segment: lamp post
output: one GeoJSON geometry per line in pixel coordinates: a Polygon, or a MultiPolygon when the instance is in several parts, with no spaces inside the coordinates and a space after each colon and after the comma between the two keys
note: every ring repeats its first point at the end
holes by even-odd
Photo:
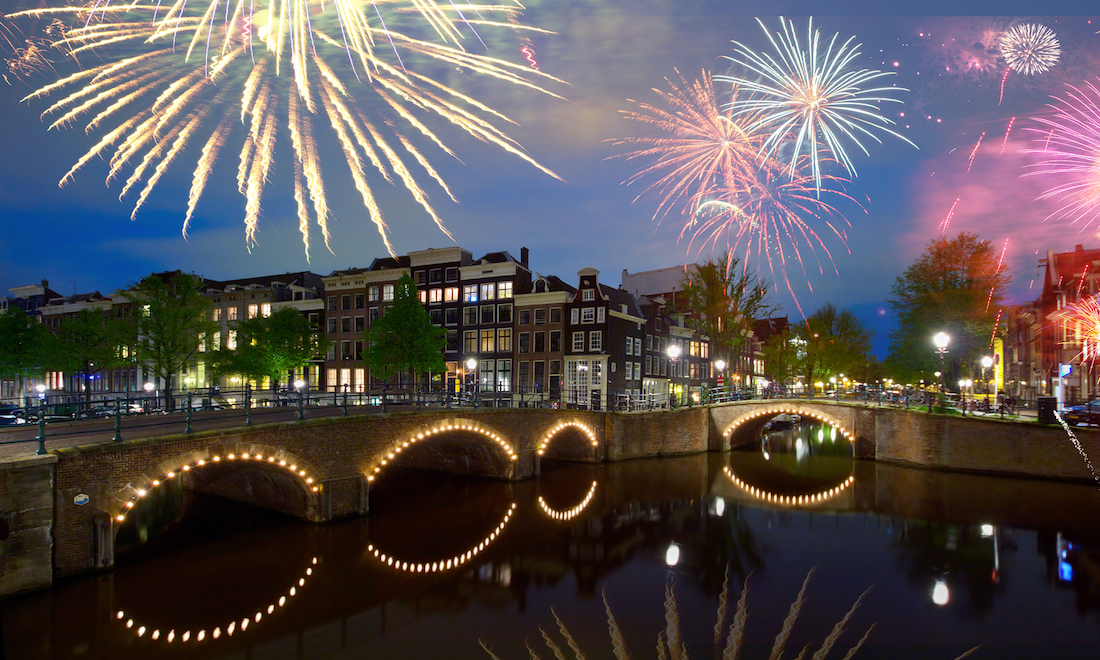
{"type": "Polygon", "coordinates": [[[471,397],[475,386],[477,361],[471,357],[466,360],[465,364],[467,371],[466,377],[468,380],[467,397],[471,397]]]}
{"type": "Polygon", "coordinates": [[[293,386],[297,392],[297,404],[298,412],[297,416],[298,420],[304,420],[304,404],[302,396],[306,384],[304,380],[300,379],[296,379],[293,383],[293,386]]]}
{"type": "Polygon", "coordinates": [[[936,334],[933,338],[933,342],[936,347],[936,351],[939,355],[941,360],[940,381],[942,394],[946,394],[946,380],[945,357],[948,351],[947,347],[950,341],[950,337],[946,333],[941,331],[936,334]]]}
{"type": "MultiPolygon", "coordinates": [[[[715,360],[714,366],[718,373],[716,380],[716,386],[720,391],[724,386],[724,371],[727,365],[725,361],[721,359],[715,360]]],[[[721,397],[720,392],[718,397],[721,397]]]]}
{"type": "Polygon", "coordinates": [[[996,405],[998,390],[995,365],[993,357],[989,356],[984,356],[981,361],[983,368],[983,376],[986,381],[986,392],[989,393],[989,379],[988,370],[993,367],[993,387],[992,396],[990,401],[991,405],[996,405]]]}
{"type": "Polygon", "coordinates": [[[147,382],[143,384],[143,388],[146,393],[145,409],[146,413],[150,412],[152,407],[151,402],[151,398],[155,385],[151,382],[147,382]]]}
{"type": "Polygon", "coordinates": [[[672,376],[670,382],[673,392],[671,396],[673,402],[678,403],[675,390],[676,363],[681,351],[680,347],[675,343],[670,343],[667,349],[667,354],[670,360],[672,372],[672,376]]]}

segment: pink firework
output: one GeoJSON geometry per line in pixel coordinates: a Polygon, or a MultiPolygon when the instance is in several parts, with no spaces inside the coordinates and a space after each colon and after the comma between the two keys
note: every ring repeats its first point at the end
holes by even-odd
{"type": "Polygon", "coordinates": [[[1069,305],[1061,311],[1060,316],[1066,327],[1072,329],[1080,346],[1080,359],[1094,363],[1100,356],[1100,296],[1094,296],[1069,305]]]}
{"type": "Polygon", "coordinates": [[[1032,118],[1036,127],[1028,129],[1044,138],[1035,140],[1041,144],[1041,148],[1028,149],[1026,153],[1039,155],[1038,161],[1030,165],[1031,169],[1026,175],[1037,175],[1051,178],[1053,184],[1038,198],[1055,200],[1061,204],[1048,218],[1058,217],[1088,226],[1100,218],[1100,89],[1090,81],[1079,87],[1067,85],[1068,89],[1064,98],[1053,97],[1054,101],[1048,105],[1049,113],[1032,118]]]}

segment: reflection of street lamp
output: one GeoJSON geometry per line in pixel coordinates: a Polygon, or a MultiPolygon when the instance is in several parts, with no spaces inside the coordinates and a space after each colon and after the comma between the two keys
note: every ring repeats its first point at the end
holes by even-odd
{"type": "MultiPolygon", "coordinates": [[[[676,362],[681,352],[681,350],[677,343],[671,343],[666,350],[671,363],[672,373],[671,383],[674,397],[675,395],[676,362]]],[[[677,400],[680,397],[676,397],[677,400]]]]}

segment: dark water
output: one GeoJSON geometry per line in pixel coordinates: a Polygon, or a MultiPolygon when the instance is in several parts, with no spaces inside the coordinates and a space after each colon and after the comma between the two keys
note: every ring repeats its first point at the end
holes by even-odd
{"type": "Polygon", "coordinates": [[[120,532],[119,544],[131,544],[112,573],[66,581],[49,590],[1,603],[5,658],[489,658],[479,638],[502,660],[530,658],[525,641],[543,658],[553,657],[540,628],[572,659],[554,612],[588,658],[612,658],[605,597],[632,658],[657,658],[658,633],[677,629],[692,659],[716,658],[715,627],[728,574],[728,606],[721,629],[727,634],[745,583],[749,587],[741,659],[766,658],[811,570],[784,655],[792,659],[809,643],[808,659],[866,591],[828,658],[842,658],[873,627],[855,658],[952,660],[977,645],[973,659],[1100,658],[1100,491],[1094,486],[945,474],[852,461],[846,443],[834,441],[829,427],[805,426],[773,433],[759,450],[601,465],[549,464],[538,481],[515,484],[471,480],[412,471],[396,471],[371,489],[371,517],[319,527],[219,500],[175,492],[142,517],[148,527],[120,532]],[[668,594],[673,594],[676,626],[669,627],[668,594]]]}

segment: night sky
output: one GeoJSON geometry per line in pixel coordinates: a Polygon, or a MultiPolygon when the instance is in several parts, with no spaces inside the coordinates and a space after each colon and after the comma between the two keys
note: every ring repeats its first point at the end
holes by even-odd
{"type": "MultiPolygon", "coordinates": [[[[884,356],[891,319],[886,299],[893,281],[923,250],[953,208],[947,234],[968,230],[1004,249],[1013,280],[1011,301],[1034,299],[1041,284],[1038,258],[1082,244],[1096,248],[1095,228],[1050,215],[1058,206],[1035,199],[1054,182],[1047,176],[1022,176],[1037,138],[1032,118],[1045,112],[1051,96],[1100,77],[1100,18],[1083,15],[1097,6],[1084,0],[910,3],[666,0],[599,2],[591,0],[527,1],[523,22],[555,33],[530,36],[538,68],[568,83],[546,86],[565,100],[468,76],[469,91],[519,124],[506,129],[533,158],[562,177],[558,181],[513,156],[437,126],[461,161],[419,144],[459,200],[456,206],[430,181],[423,185],[457,243],[478,257],[489,251],[530,249],[532,270],[572,281],[580,268],[599,268],[604,284],[617,285],[623,268],[635,272],[672,266],[697,258],[678,237],[684,220],[677,214],[653,221],[659,198],[622,183],[639,169],[611,141],[644,130],[621,115],[634,100],[657,103],[654,87],[666,89],[664,77],[696,78],[702,70],[726,74],[733,39],[765,51],[768,47],[756,15],[775,31],[779,13],[793,19],[804,35],[809,10],[820,32],[861,43],[858,66],[898,73],[887,82],[910,90],[895,94],[904,104],[883,104],[883,111],[918,148],[885,134],[880,144],[864,139],[869,156],[849,147],[858,175],[848,190],[864,207],[844,206],[848,244],[820,231],[825,251],[803,252],[805,271],[793,266],[786,273],[806,315],[827,302],[854,310],[876,330],[875,352],[884,356]],[[1002,30],[1021,22],[1043,23],[1057,34],[1063,54],[1054,70],[1032,76],[1009,74],[998,105],[1005,65],[993,46],[1002,30]],[[928,16],[893,16],[895,8],[928,16]],[[1029,16],[1039,6],[1050,15],[1029,16]]],[[[361,204],[338,153],[324,169],[336,221],[331,222],[333,255],[324,250],[317,233],[307,262],[289,189],[290,145],[280,141],[262,209],[257,245],[248,252],[243,222],[245,200],[235,191],[235,155],[226,157],[198,208],[186,241],[181,232],[194,157],[173,166],[132,222],[133,195],[119,203],[120,185],[104,188],[105,164],[93,161],[63,190],[56,183],[95,139],[76,127],[48,132],[39,117],[46,104],[18,100],[51,78],[35,76],[0,87],[0,289],[47,280],[59,293],[109,292],[154,271],[180,269],[218,280],[302,270],[326,274],[337,268],[364,267],[387,252],[361,204]]],[[[389,186],[378,194],[397,253],[453,244],[403,191],[389,186]]],[[[802,318],[795,300],[781,283],[773,299],[792,320],[802,318]]],[[[492,55],[518,61],[524,56],[515,41],[489,44],[492,55]]],[[[321,151],[335,147],[319,137],[321,151]]]]}

